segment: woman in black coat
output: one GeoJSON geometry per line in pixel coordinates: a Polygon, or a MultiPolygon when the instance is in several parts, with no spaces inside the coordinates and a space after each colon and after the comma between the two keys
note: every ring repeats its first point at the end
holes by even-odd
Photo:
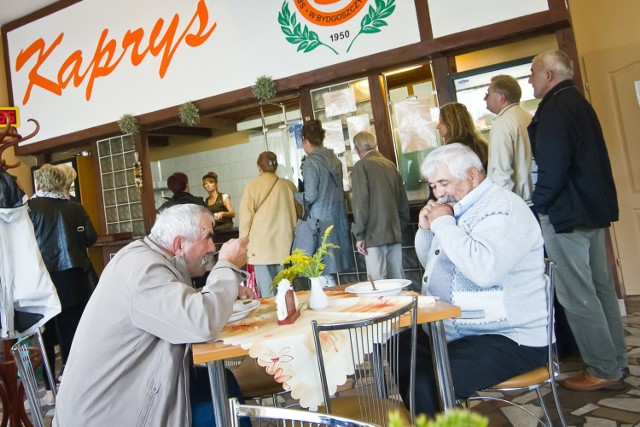
{"type": "MultiPolygon", "coordinates": [[[[45,345],[51,347],[51,342],[55,342],[55,334],[60,345],[62,364],[66,362],[74,335],[82,314],[91,294],[91,285],[89,277],[91,265],[85,249],[96,242],[97,234],[88,215],[81,204],[67,199],[64,192],[67,179],[62,169],[46,163],[36,173],[37,194],[29,201],[30,217],[34,227],[35,236],[47,269],[56,288],[61,304],[62,311],[46,324],[45,337],[45,345]]],[[[48,356],[52,355],[50,350],[48,356]]]]}

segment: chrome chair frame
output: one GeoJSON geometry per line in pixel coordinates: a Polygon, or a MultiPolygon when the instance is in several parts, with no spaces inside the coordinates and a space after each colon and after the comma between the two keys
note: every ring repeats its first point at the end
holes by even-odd
{"type": "Polygon", "coordinates": [[[389,410],[396,408],[386,403],[391,399],[397,404],[403,405],[396,382],[399,374],[398,357],[400,352],[398,334],[406,328],[400,328],[400,318],[407,313],[411,319],[411,348],[401,350],[410,352],[409,417],[413,426],[415,419],[415,382],[417,323],[417,297],[413,297],[411,302],[398,310],[375,318],[334,324],[320,324],[316,321],[311,321],[326,413],[332,414],[332,402],[339,398],[331,398],[328,388],[320,334],[335,331],[344,331],[348,332],[355,375],[354,391],[364,391],[370,396],[369,400],[362,398],[360,393],[357,394],[360,414],[367,421],[386,425],[389,410]],[[365,362],[357,360],[357,354],[365,353],[365,362]],[[373,385],[365,384],[370,376],[374,381],[373,385]],[[367,348],[367,342],[374,343],[372,348],[367,348]],[[362,337],[369,338],[365,342],[362,337]]]}
{"type": "Polygon", "coordinates": [[[250,405],[240,404],[236,398],[230,398],[229,402],[231,417],[231,427],[239,427],[239,421],[240,417],[248,417],[258,421],[269,420],[276,421],[276,425],[281,425],[289,427],[296,426],[302,427],[307,426],[367,427],[376,427],[375,425],[359,421],[327,414],[276,407],[250,405]]]}
{"type": "Polygon", "coordinates": [[[290,392],[283,389],[282,384],[276,382],[273,377],[266,373],[263,368],[258,365],[256,360],[247,355],[232,359],[228,359],[224,361],[225,367],[231,371],[235,376],[243,396],[244,400],[253,400],[259,405],[263,405],[264,399],[271,399],[273,406],[278,406],[277,400],[278,396],[286,395],[290,392]],[[248,376],[253,376],[253,378],[245,378],[248,376]]]}
{"type": "Polygon", "coordinates": [[[38,387],[32,362],[32,358],[29,353],[33,347],[27,347],[27,341],[33,337],[37,338],[41,359],[50,382],[54,396],[54,402],[56,396],[55,383],[52,372],[47,359],[41,332],[38,328],[34,334],[19,338],[17,342],[11,347],[11,353],[15,361],[26,396],[29,403],[34,425],[38,427],[44,427],[44,418],[38,393],[38,387]]]}
{"type": "Polygon", "coordinates": [[[545,274],[548,283],[547,290],[547,307],[548,311],[547,328],[547,341],[548,347],[547,362],[546,366],[530,371],[532,373],[540,369],[546,370],[547,374],[547,378],[543,381],[530,384],[524,384],[521,386],[506,386],[506,383],[517,381],[519,376],[514,377],[498,385],[480,390],[482,392],[507,392],[528,391],[535,390],[540,406],[543,411],[546,423],[529,410],[521,405],[502,398],[489,396],[472,396],[467,399],[467,408],[470,401],[478,400],[499,401],[516,407],[524,411],[537,420],[540,424],[552,427],[552,424],[540,390],[545,385],[549,383],[561,425],[566,426],[557,390],[556,380],[555,378],[559,373],[559,364],[555,350],[554,327],[554,280],[555,262],[545,258],[545,274]]]}

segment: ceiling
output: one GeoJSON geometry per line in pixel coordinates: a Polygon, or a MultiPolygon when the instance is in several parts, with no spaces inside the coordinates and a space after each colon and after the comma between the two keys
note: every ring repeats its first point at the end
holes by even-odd
{"type": "Polygon", "coordinates": [[[56,3],[56,0],[0,0],[0,26],[2,26],[9,22],[13,21],[45,7],[46,6],[56,3]]]}

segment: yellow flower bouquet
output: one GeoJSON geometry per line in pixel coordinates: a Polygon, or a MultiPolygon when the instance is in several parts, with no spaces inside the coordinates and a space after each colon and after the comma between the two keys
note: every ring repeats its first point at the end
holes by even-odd
{"type": "Polygon", "coordinates": [[[309,278],[320,277],[325,268],[323,261],[325,255],[333,256],[331,249],[336,249],[340,247],[326,241],[334,226],[330,225],[325,231],[322,237],[321,245],[311,257],[305,250],[295,249],[292,254],[283,261],[281,265],[291,265],[277,274],[273,280],[271,286],[275,290],[279,282],[284,279],[291,281],[299,276],[304,276],[309,278]]]}

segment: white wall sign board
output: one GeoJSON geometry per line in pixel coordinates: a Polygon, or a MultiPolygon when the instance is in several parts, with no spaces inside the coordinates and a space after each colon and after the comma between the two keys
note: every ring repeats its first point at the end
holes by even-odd
{"type": "Polygon", "coordinates": [[[118,120],[125,113],[138,115],[250,86],[262,74],[278,79],[415,43],[420,41],[414,2],[394,0],[339,0],[335,1],[263,0],[246,3],[223,0],[85,0],[7,33],[7,46],[14,104],[21,109],[23,123],[31,117],[41,121],[41,130],[32,143],[118,120]]]}
{"type": "Polygon", "coordinates": [[[482,1],[474,0],[428,0],[429,13],[433,31],[434,38],[456,33],[539,12],[545,11],[549,9],[547,0],[486,0],[482,1]]]}

